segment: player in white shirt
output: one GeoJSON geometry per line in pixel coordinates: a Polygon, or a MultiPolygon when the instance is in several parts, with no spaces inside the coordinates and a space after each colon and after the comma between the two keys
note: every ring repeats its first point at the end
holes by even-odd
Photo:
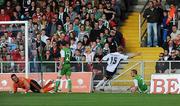
{"type": "Polygon", "coordinates": [[[104,56],[102,60],[105,61],[107,61],[107,65],[104,77],[103,78],[94,88],[94,90],[98,88],[102,85],[104,85],[101,87],[103,88],[99,90],[104,91],[104,88],[105,86],[112,77],[113,77],[117,70],[117,66],[119,65],[120,61],[129,59],[130,58],[134,58],[132,57],[138,56],[141,54],[139,53],[133,54],[129,56],[128,55],[124,55],[123,53],[123,49],[122,47],[118,47],[117,50],[117,52],[111,53],[104,56]]]}

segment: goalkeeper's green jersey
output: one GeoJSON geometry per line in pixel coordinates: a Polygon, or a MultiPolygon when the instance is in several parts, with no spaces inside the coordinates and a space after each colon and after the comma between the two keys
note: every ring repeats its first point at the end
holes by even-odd
{"type": "MultiPolygon", "coordinates": [[[[143,92],[146,91],[148,87],[147,86],[144,81],[144,80],[140,75],[136,75],[134,79],[135,80],[137,81],[138,89],[141,91],[139,92],[143,92]]],[[[135,83],[135,85],[136,85],[136,84],[135,83]]]]}

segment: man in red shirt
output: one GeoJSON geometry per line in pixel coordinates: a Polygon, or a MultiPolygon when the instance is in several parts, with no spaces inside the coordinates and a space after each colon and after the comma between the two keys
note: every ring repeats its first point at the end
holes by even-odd
{"type": "Polygon", "coordinates": [[[25,90],[25,94],[26,93],[30,90],[33,92],[38,93],[45,93],[50,91],[55,88],[53,87],[49,87],[51,86],[53,82],[51,81],[48,83],[43,87],[42,87],[34,80],[29,78],[19,77],[17,77],[14,73],[13,75],[12,73],[11,78],[13,81],[14,82],[13,87],[13,93],[16,93],[18,88],[21,88],[25,90]]]}
{"type": "Polygon", "coordinates": [[[0,21],[10,21],[10,16],[6,14],[5,15],[5,10],[3,9],[1,9],[0,14],[0,21]]]}

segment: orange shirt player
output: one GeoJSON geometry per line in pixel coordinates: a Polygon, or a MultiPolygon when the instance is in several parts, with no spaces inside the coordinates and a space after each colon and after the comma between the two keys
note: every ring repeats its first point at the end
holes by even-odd
{"type": "Polygon", "coordinates": [[[47,83],[44,87],[41,87],[35,80],[27,78],[22,77],[18,77],[14,74],[12,74],[11,77],[12,81],[14,82],[13,87],[13,93],[16,93],[18,88],[21,88],[25,90],[25,94],[26,93],[30,90],[33,92],[38,93],[45,93],[51,91],[53,88],[54,90],[54,87],[50,87],[50,86],[53,82],[51,81],[47,83]]]}

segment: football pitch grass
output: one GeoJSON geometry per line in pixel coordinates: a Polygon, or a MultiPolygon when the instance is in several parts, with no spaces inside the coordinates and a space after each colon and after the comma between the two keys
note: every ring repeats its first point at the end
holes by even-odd
{"type": "Polygon", "coordinates": [[[129,94],[101,93],[82,94],[76,93],[66,94],[68,93],[50,94],[37,94],[33,93],[23,94],[19,93],[15,94],[10,94],[6,92],[0,92],[0,106],[180,106],[180,95],[170,95],[172,94],[166,95],[162,95],[142,94],[129,94]]]}

